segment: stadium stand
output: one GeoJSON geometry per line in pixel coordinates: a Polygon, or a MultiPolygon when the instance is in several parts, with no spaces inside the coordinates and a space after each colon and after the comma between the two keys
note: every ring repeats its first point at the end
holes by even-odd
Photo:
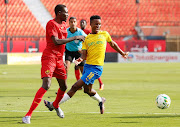
{"type": "MultiPolygon", "coordinates": [[[[7,35],[10,36],[45,36],[45,30],[41,25],[36,19],[30,11],[23,1],[24,0],[10,0],[7,6],[7,35]]],[[[6,25],[5,24],[6,10],[6,6],[4,2],[4,0],[1,0],[0,5],[0,11],[1,9],[0,16],[0,27],[1,31],[0,32],[0,36],[6,35],[5,34],[5,29],[6,25]]]]}
{"type": "MultiPolygon", "coordinates": [[[[139,21],[140,26],[180,26],[180,0],[165,0],[167,1],[161,0],[140,0],[140,4],[136,4],[135,0],[76,0],[41,0],[41,1],[53,17],[55,16],[54,9],[55,5],[59,4],[64,4],[68,7],[70,16],[76,16],[78,20],[85,19],[88,21],[88,29],[90,29],[89,22],[89,16],[97,14],[102,17],[102,30],[107,30],[111,35],[118,36],[124,36],[136,34],[134,27],[137,21],[139,21]]],[[[45,36],[45,30],[41,25],[36,19],[28,8],[22,0],[10,0],[7,6],[7,12],[8,16],[7,25],[7,36],[45,36]]],[[[6,6],[4,0],[0,0],[0,27],[1,31],[0,32],[0,36],[5,36],[5,18],[6,6]]],[[[144,30],[143,28],[144,32],[148,31],[148,32],[153,30],[144,30]]],[[[173,31],[173,27],[169,30],[173,31]]],[[[175,33],[177,33],[175,29],[175,33]]],[[[163,30],[158,30],[161,31],[163,30]]]]}
{"type": "MultiPolygon", "coordinates": [[[[140,0],[140,4],[136,4],[134,0],[80,0],[70,0],[72,1],[64,0],[41,0],[47,9],[51,14],[54,18],[54,11],[53,9],[56,4],[64,4],[68,7],[70,16],[76,16],[78,20],[82,19],[83,18],[89,21],[89,17],[92,15],[96,14],[101,15],[103,24],[102,29],[106,30],[112,35],[130,35],[134,34],[134,27],[137,20],[140,22],[140,25],[147,26],[174,26],[174,22],[176,22],[180,21],[180,1],[178,0],[165,0],[167,1],[161,0],[140,0]]],[[[90,29],[90,26],[87,27],[90,29]]]]}

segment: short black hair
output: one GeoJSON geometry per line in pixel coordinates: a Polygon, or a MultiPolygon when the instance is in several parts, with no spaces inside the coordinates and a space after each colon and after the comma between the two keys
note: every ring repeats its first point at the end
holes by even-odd
{"type": "Polygon", "coordinates": [[[97,15],[94,15],[90,17],[90,22],[91,22],[95,19],[101,19],[101,17],[97,15]]]}
{"type": "Polygon", "coordinates": [[[70,16],[69,21],[72,19],[76,19],[76,17],[71,17],[70,16]]]}
{"type": "Polygon", "coordinates": [[[58,6],[57,4],[54,10],[55,11],[55,15],[57,15],[59,11],[63,11],[63,10],[66,6],[62,4],[58,4],[58,6]]]}
{"type": "Polygon", "coordinates": [[[84,22],[85,20],[86,24],[88,22],[84,19],[80,19],[82,20],[79,22],[84,22]]]}

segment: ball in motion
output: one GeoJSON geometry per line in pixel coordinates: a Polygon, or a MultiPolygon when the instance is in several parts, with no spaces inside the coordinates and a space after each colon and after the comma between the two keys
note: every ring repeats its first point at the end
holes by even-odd
{"type": "Polygon", "coordinates": [[[157,107],[161,109],[167,109],[170,105],[171,104],[171,100],[169,96],[165,94],[161,94],[157,96],[156,101],[157,107]]]}

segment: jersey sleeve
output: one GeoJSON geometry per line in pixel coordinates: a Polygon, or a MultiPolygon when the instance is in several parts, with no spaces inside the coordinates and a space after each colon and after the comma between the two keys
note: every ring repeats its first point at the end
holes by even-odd
{"type": "Polygon", "coordinates": [[[52,22],[48,22],[47,26],[46,27],[47,34],[51,37],[52,36],[58,37],[58,33],[55,26],[52,22]]]}
{"type": "Polygon", "coordinates": [[[82,29],[81,31],[81,35],[82,35],[86,37],[87,35],[82,29]]]}
{"type": "Polygon", "coordinates": [[[109,33],[107,31],[106,33],[106,40],[107,42],[111,42],[112,40],[112,39],[109,33]]]}

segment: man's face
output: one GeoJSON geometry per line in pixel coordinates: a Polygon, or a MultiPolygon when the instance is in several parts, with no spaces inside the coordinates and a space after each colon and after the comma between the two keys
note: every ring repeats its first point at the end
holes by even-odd
{"type": "Polygon", "coordinates": [[[87,24],[86,25],[86,21],[81,21],[80,24],[81,29],[85,29],[87,24]]]}
{"type": "Polygon", "coordinates": [[[62,21],[66,21],[67,20],[69,15],[68,14],[68,10],[65,6],[65,8],[63,8],[63,10],[59,12],[60,16],[60,18],[62,21]]]}
{"type": "Polygon", "coordinates": [[[76,29],[77,23],[76,19],[70,19],[69,22],[70,28],[75,29],[76,29]]]}
{"type": "Polygon", "coordinates": [[[90,26],[91,24],[92,33],[98,33],[101,27],[101,19],[96,19],[92,20],[90,26]]]}

